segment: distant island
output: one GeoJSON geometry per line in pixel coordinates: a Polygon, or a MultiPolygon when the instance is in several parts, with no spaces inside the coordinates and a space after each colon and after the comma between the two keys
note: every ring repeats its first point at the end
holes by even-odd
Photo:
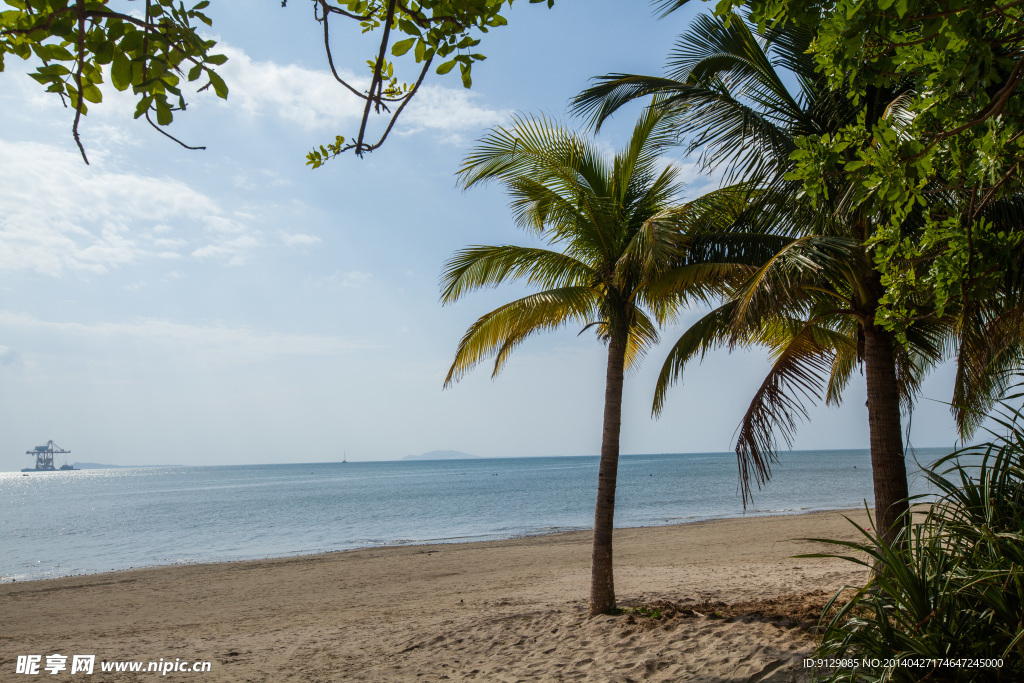
{"type": "Polygon", "coordinates": [[[480,459],[479,456],[473,455],[458,451],[450,450],[436,450],[417,455],[408,455],[401,459],[407,461],[416,460],[414,461],[425,460],[450,460],[473,459],[480,459]]]}

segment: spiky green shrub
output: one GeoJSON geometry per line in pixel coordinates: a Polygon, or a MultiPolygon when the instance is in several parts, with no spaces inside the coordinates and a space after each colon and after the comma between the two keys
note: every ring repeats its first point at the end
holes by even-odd
{"type": "Polygon", "coordinates": [[[827,681],[1024,681],[1024,414],[1002,402],[1002,412],[995,418],[1007,431],[990,442],[960,450],[934,463],[925,474],[941,495],[925,514],[920,509],[895,543],[886,543],[879,533],[858,528],[865,537],[861,543],[818,539],[853,550],[855,554],[831,554],[870,568],[872,577],[847,600],[849,593],[837,593],[827,605],[821,623],[821,642],[813,657],[827,665],[820,668],[827,681]]]}

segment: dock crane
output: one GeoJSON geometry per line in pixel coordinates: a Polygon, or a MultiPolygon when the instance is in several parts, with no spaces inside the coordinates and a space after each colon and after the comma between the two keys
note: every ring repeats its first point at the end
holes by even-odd
{"type": "MultiPolygon", "coordinates": [[[[36,464],[34,468],[23,468],[21,472],[54,471],[58,469],[54,466],[54,455],[59,454],[70,454],[71,451],[62,449],[51,440],[44,445],[35,447],[33,450],[26,451],[26,455],[33,455],[36,459],[36,464]]],[[[58,468],[61,470],[74,470],[72,466],[66,464],[58,468]]]]}

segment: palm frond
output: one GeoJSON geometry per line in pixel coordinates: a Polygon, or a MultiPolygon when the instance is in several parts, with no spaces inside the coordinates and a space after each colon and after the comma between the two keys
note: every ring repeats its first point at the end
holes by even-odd
{"type": "Polygon", "coordinates": [[[667,95],[692,88],[689,84],[671,78],[646,76],[635,74],[614,73],[592,79],[596,84],[578,94],[571,100],[569,109],[572,114],[587,118],[596,131],[600,131],[604,122],[623,106],[638,99],[646,98],[656,95],[667,95]]]}
{"type": "Polygon", "coordinates": [[[660,415],[664,407],[668,389],[682,380],[684,369],[688,362],[697,357],[702,359],[707,352],[715,348],[728,344],[733,334],[732,320],[734,316],[735,302],[727,302],[718,308],[703,316],[686,330],[669,352],[657,379],[651,414],[655,416],[660,415]]]}
{"type": "Polygon", "coordinates": [[[638,273],[643,281],[652,281],[679,259],[681,246],[679,227],[681,215],[686,211],[686,207],[669,206],[648,216],[632,235],[622,252],[619,270],[638,273]]]}
{"type": "Polygon", "coordinates": [[[800,105],[807,110],[813,110],[817,104],[828,91],[823,85],[823,76],[818,74],[812,51],[813,42],[816,38],[816,31],[812,28],[796,22],[782,22],[765,27],[763,34],[768,46],[773,66],[781,67],[795,78],[800,89],[801,99],[800,105]]]}
{"type": "Polygon", "coordinates": [[[442,295],[441,300],[444,304],[454,302],[469,291],[502,283],[525,279],[528,284],[546,288],[559,288],[567,286],[583,286],[592,278],[593,272],[587,265],[563,253],[538,248],[505,245],[501,246],[473,246],[458,251],[446,262],[441,278],[442,295]]]}
{"type": "Polygon", "coordinates": [[[467,155],[457,174],[464,189],[492,180],[505,181],[512,179],[531,176],[559,190],[577,188],[582,181],[589,180],[600,185],[608,174],[607,163],[592,143],[545,116],[535,117],[512,116],[512,126],[498,126],[490,130],[467,155]]]}
{"type": "Polygon", "coordinates": [[[930,318],[918,321],[906,330],[906,343],[897,346],[894,350],[897,385],[899,390],[901,407],[905,411],[909,411],[920,392],[922,382],[927,372],[943,360],[947,349],[950,345],[954,330],[951,320],[930,318]]]}
{"type": "Polygon", "coordinates": [[[467,331],[460,341],[456,351],[455,358],[444,382],[445,387],[458,380],[480,361],[494,354],[495,360],[492,377],[499,374],[510,352],[530,336],[538,332],[556,329],[570,322],[575,322],[586,325],[593,319],[597,308],[593,290],[587,287],[576,287],[552,289],[532,294],[504,305],[479,318],[467,331]]]}
{"type": "Polygon", "coordinates": [[[791,326],[799,326],[796,330],[790,330],[789,338],[779,346],[771,369],[746,411],[737,430],[736,452],[739,469],[739,485],[745,508],[752,495],[752,480],[759,488],[769,479],[771,465],[777,462],[776,438],[781,437],[788,447],[792,445],[798,420],[809,417],[804,401],[815,402],[820,399],[820,388],[830,374],[834,352],[831,345],[822,344],[815,324],[794,322],[791,326]]]}
{"type": "Polygon", "coordinates": [[[651,4],[654,4],[660,12],[659,18],[664,18],[676,10],[679,9],[689,2],[689,0],[657,0],[651,4]]]}
{"type": "Polygon", "coordinates": [[[821,113],[811,81],[820,81],[808,56],[800,51],[808,37],[795,29],[793,35],[777,30],[759,38],[744,18],[732,15],[726,19],[700,14],[680,38],[668,61],[666,78],[628,74],[611,74],[595,79],[596,84],[579,94],[570,106],[575,113],[589,117],[596,129],[626,103],[645,96],[658,95],[658,102],[650,106],[671,111],[679,138],[690,136],[687,153],[701,150],[701,163],[710,170],[725,166],[727,183],[743,178],[779,176],[791,164],[789,156],[795,149],[795,136],[821,132],[814,116],[821,113]],[[774,64],[800,68],[804,103],[793,98],[774,64]]]}
{"type": "Polygon", "coordinates": [[[551,243],[556,243],[568,236],[576,236],[577,228],[590,222],[590,217],[576,196],[567,196],[532,176],[525,176],[508,180],[505,184],[510,201],[513,219],[518,226],[539,235],[545,233],[551,243]]]}
{"type": "MultiPolygon", "coordinates": [[[[1005,257],[1006,269],[994,284],[994,295],[986,298],[973,297],[965,301],[959,314],[960,348],[957,357],[957,374],[952,404],[954,417],[961,435],[966,439],[977,430],[999,397],[1007,390],[1014,375],[1024,369],[1024,243],[1005,257]]],[[[984,218],[991,222],[993,230],[1012,231],[1024,222],[1024,195],[1018,194],[990,203],[983,212],[984,218]]]]}
{"type": "Polygon", "coordinates": [[[709,305],[719,301],[749,276],[750,270],[733,262],[689,262],[661,273],[652,279],[650,285],[643,291],[644,301],[653,301],[669,297],[676,297],[680,304],[698,303],[709,305]]]}
{"type": "Polygon", "coordinates": [[[657,326],[642,310],[634,309],[634,313],[632,323],[629,327],[625,356],[625,369],[629,370],[635,367],[646,357],[647,351],[659,341],[657,326]]]}
{"type": "MultiPolygon", "coordinates": [[[[665,108],[660,107],[662,97],[654,97],[649,107],[645,108],[634,127],[630,140],[624,150],[615,157],[621,161],[620,180],[625,179],[630,187],[640,188],[642,194],[658,192],[657,185],[646,182],[655,163],[666,149],[679,143],[679,134],[678,123],[665,108]]],[[[669,167],[669,175],[664,177],[675,178],[676,172],[669,167]]]]}
{"type": "Polygon", "coordinates": [[[736,311],[736,323],[738,327],[748,326],[753,320],[764,320],[781,313],[799,317],[813,299],[808,296],[813,289],[820,289],[824,292],[857,277],[855,258],[860,252],[858,244],[850,240],[812,235],[791,241],[767,260],[734,294],[738,304],[736,311]]]}
{"type": "Polygon", "coordinates": [[[832,406],[839,406],[842,401],[842,395],[851,378],[859,360],[857,339],[858,329],[858,322],[851,316],[844,316],[838,321],[841,329],[836,331],[836,337],[832,345],[834,355],[828,379],[825,395],[825,404],[832,406]]]}
{"type": "Polygon", "coordinates": [[[953,415],[962,438],[968,438],[979,428],[999,397],[1008,389],[1014,376],[1024,365],[1024,308],[1018,304],[996,311],[989,310],[987,315],[979,311],[963,321],[960,333],[961,342],[957,360],[957,370],[952,401],[953,415]]]}
{"type": "Polygon", "coordinates": [[[777,124],[787,125],[803,117],[805,112],[788,91],[767,53],[768,41],[754,34],[749,23],[735,13],[723,18],[702,13],[694,18],[689,30],[680,37],[668,60],[668,76],[677,80],[694,83],[719,81],[740,98],[751,102],[771,120],[777,124]]]}

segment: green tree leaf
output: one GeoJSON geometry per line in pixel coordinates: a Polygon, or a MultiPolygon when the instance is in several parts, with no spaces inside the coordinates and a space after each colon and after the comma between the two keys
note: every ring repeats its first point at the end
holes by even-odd
{"type": "Polygon", "coordinates": [[[392,54],[396,56],[401,56],[407,53],[414,45],[417,41],[416,37],[410,38],[399,41],[393,44],[392,49],[392,54]]]}
{"type": "Polygon", "coordinates": [[[132,73],[131,59],[123,52],[118,52],[114,57],[111,65],[110,72],[111,82],[118,91],[124,91],[131,85],[132,73]]]}
{"type": "Polygon", "coordinates": [[[163,100],[157,99],[155,102],[156,107],[157,119],[158,124],[163,125],[169,125],[173,119],[172,113],[167,103],[163,100]]]}
{"type": "Polygon", "coordinates": [[[219,75],[212,71],[208,71],[207,73],[217,96],[223,99],[227,99],[228,95],[228,88],[223,79],[219,75]]]}

